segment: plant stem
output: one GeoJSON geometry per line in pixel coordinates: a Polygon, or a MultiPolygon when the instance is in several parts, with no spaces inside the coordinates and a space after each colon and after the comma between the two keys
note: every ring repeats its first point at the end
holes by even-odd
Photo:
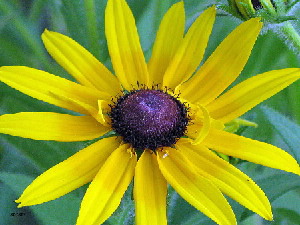
{"type": "Polygon", "coordinates": [[[282,33],[283,33],[287,40],[291,43],[293,47],[292,50],[294,50],[297,55],[300,55],[300,36],[299,34],[293,26],[290,21],[286,21],[282,27],[281,28],[282,33]]]}

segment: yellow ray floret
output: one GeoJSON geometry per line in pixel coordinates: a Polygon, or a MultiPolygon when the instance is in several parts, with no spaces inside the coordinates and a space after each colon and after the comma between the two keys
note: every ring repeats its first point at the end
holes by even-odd
{"type": "Polygon", "coordinates": [[[185,16],[183,0],[173,5],[167,12],[164,16],[160,24],[153,47],[151,57],[148,63],[149,79],[149,85],[162,83],[163,76],[182,40],[183,39],[185,24],[185,16]]]}
{"type": "Polygon", "coordinates": [[[77,153],[60,163],[46,171],[32,182],[24,191],[20,198],[15,202],[21,203],[17,206],[19,207],[34,205],[52,200],[64,195],[89,182],[93,179],[106,160],[113,151],[119,146],[119,142],[114,139],[116,138],[108,138],[99,141],[81,150],[77,153]]]}
{"type": "Polygon", "coordinates": [[[113,0],[108,0],[108,1],[105,13],[105,32],[107,40],[108,47],[111,59],[115,72],[121,83],[125,89],[130,90],[136,86],[137,82],[143,84],[148,85],[149,79],[147,67],[140,43],[134,18],[131,11],[129,7],[125,1],[113,0]]]}
{"type": "Polygon", "coordinates": [[[171,186],[188,202],[213,220],[220,225],[232,225],[236,224],[235,216],[229,204],[218,188],[207,179],[200,175],[195,173],[193,170],[192,164],[185,160],[181,153],[175,150],[176,149],[166,148],[168,152],[167,156],[163,151],[158,151],[157,156],[159,167],[163,175],[171,186]]]}
{"type": "Polygon", "coordinates": [[[215,20],[216,10],[214,5],[201,14],[191,26],[188,31],[183,40],[180,44],[173,58],[164,75],[163,80],[163,85],[173,89],[178,85],[187,80],[191,76],[198,66],[202,59],[212,30],[213,24],[215,20]]]}
{"type": "Polygon", "coordinates": [[[74,116],[66,114],[62,114],[49,112],[20,112],[22,113],[11,114],[7,114],[0,116],[0,132],[11,135],[16,136],[38,140],[50,140],[70,142],[77,141],[91,140],[96,138],[104,134],[110,130],[110,128],[102,126],[91,116],[74,116]]]}
{"type": "Polygon", "coordinates": [[[267,220],[272,220],[271,206],[266,196],[262,190],[256,185],[252,179],[236,168],[226,161],[217,156],[217,155],[202,145],[193,145],[187,140],[182,139],[177,142],[176,146],[185,157],[187,161],[191,162],[196,169],[196,170],[200,175],[205,177],[211,181],[224,193],[249,209],[257,213],[267,220]]]}
{"type": "Polygon", "coordinates": [[[179,87],[178,88],[182,94],[183,98],[187,99],[193,103],[197,102],[203,105],[205,105],[212,101],[226,89],[238,76],[244,67],[250,55],[252,49],[259,33],[262,27],[262,23],[260,22],[258,17],[245,22],[240,25],[226,37],[195,75],[188,81],[179,87]]]}
{"type": "Polygon", "coordinates": [[[125,144],[116,149],[106,161],[97,174],[90,185],[82,201],[78,219],[77,221],[77,225],[84,225],[88,224],[91,225],[102,224],[116,209],[120,205],[121,199],[133,177],[137,159],[136,155],[131,155],[127,150],[131,147],[127,144],[125,144]]]}
{"type": "Polygon", "coordinates": [[[10,67],[0,67],[0,80],[10,86],[32,97],[49,103],[60,107],[81,113],[85,114],[89,113],[87,109],[82,106],[86,105],[90,108],[98,109],[97,100],[100,99],[106,99],[110,100],[112,98],[109,94],[102,92],[89,88],[68,80],[37,69],[30,68],[22,66],[14,66],[10,67]]]}
{"type": "Polygon", "coordinates": [[[67,71],[77,80],[82,84],[86,86],[98,89],[100,91],[105,92],[113,96],[117,94],[121,89],[119,82],[115,76],[100,62],[89,52],[84,48],[72,39],[66,36],[56,32],[46,30],[42,35],[42,39],[49,54],[67,71]]]}
{"type": "Polygon", "coordinates": [[[241,83],[237,85],[214,101],[207,106],[208,110],[209,110],[212,117],[225,123],[230,121],[242,115],[258,104],[277,93],[294,82],[300,78],[300,69],[294,68],[290,68],[288,69],[276,70],[257,75],[248,79],[241,83]]]}
{"type": "Polygon", "coordinates": [[[283,150],[277,147],[270,144],[254,140],[234,134],[214,129],[210,129],[210,133],[206,137],[203,142],[203,144],[212,149],[227,155],[235,157],[259,164],[269,167],[283,170],[294,173],[300,175],[300,168],[295,159],[289,154],[283,150]]]}
{"type": "Polygon", "coordinates": [[[159,170],[156,155],[148,150],[143,152],[143,153],[138,162],[135,170],[134,187],[134,196],[136,212],[135,215],[135,219],[137,224],[150,225],[167,225],[166,210],[167,184],[165,179],[159,170]]]}

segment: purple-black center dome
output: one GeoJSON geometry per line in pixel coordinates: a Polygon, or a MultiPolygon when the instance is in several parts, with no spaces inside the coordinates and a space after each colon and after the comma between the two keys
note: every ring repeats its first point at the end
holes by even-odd
{"type": "Polygon", "coordinates": [[[122,136],[124,141],[131,144],[134,148],[142,150],[147,149],[145,148],[154,150],[161,147],[172,146],[180,137],[184,135],[188,121],[186,107],[178,100],[174,97],[160,90],[135,90],[119,98],[116,103],[112,108],[110,115],[112,122],[112,127],[118,135],[122,136]]]}

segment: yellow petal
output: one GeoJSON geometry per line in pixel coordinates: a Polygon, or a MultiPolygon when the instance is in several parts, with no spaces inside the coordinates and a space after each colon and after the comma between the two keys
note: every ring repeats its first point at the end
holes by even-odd
{"type": "Polygon", "coordinates": [[[275,94],[283,89],[295,81],[300,78],[300,68],[290,68],[288,69],[276,70],[268,72],[252,77],[237,85],[214,101],[207,105],[207,108],[210,112],[211,116],[215,119],[220,120],[225,123],[230,121],[242,115],[261,102],[275,94]]]}
{"type": "Polygon", "coordinates": [[[108,117],[108,113],[109,113],[111,109],[109,105],[109,102],[108,102],[104,100],[98,100],[98,109],[99,109],[97,114],[97,118],[100,123],[105,126],[110,126],[111,122],[111,120],[109,116],[108,117]]]}
{"type": "Polygon", "coordinates": [[[173,5],[164,16],[159,27],[154,44],[151,57],[148,64],[149,76],[149,84],[162,84],[163,76],[173,57],[177,49],[183,38],[184,31],[185,25],[185,16],[184,5],[183,0],[173,5]]]}
{"type": "Polygon", "coordinates": [[[119,142],[115,140],[115,136],[110,138],[103,139],[87,147],[60,163],[51,168],[35,179],[25,190],[21,196],[16,202],[20,203],[18,207],[28,206],[38,204],[52,200],[64,195],[85,184],[92,180],[111,153],[119,146],[119,142]]]}
{"type": "Polygon", "coordinates": [[[283,150],[270,144],[254,140],[234,134],[219,130],[211,129],[209,133],[203,142],[203,146],[204,145],[223,154],[235,157],[259,164],[273,168],[278,169],[284,170],[290,172],[300,175],[300,168],[295,159],[289,154],[283,150]]]}
{"type": "MultiPolygon", "coordinates": [[[[189,107],[189,113],[190,121],[189,121],[185,135],[194,140],[193,144],[198,144],[203,141],[203,140],[209,132],[210,128],[212,127],[216,129],[220,129],[223,130],[225,126],[222,122],[214,119],[210,117],[208,110],[203,106],[199,104],[193,104],[188,102],[186,103],[189,107]]],[[[182,102],[186,102],[186,100],[182,100],[182,102]]]]}
{"type": "Polygon", "coordinates": [[[51,140],[68,142],[90,140],[101,136],[111,129],[103,126],[96,121],[93,117],[89,116],[74,116],[66,114],[62,114],[49,112],[20,112],[22,113],[11,114],[7,114],[0,116],[0,133],[9,134],[9,135],[18,136],[25,138],[29,138],[37,140],[51,140]]]}
{"type": "Polygon", "coordinates": [[[197,168],[197,172],[211,181],[224,193],[249,209],[260,215],[265,219],[272,220],[272,215],[271,206],[267,198],[264,193],[255,183],[252,179],[226,161],[222,159],[205,147],[201,145],[192,145],[186,140],[180,139],[176,144],[176,148],[178,148],[183,155],[197,168]]]}
{"type": "Polygon", "coordinates": [[[158,151],[157,159],[158,161],[159,167],[163,175],[171,186],[188,202],[203,213],[209,217],[219,225],[231,224],[236,224],[235,216],[230,206],[218,188],[207,179],[206,178],[195,173],[195,168],[180,152],[175,149],[169,148],[164,148],[165,152],[163,151],[158,151]]]}
{"type": "MultiPolygon", "coordinates": [[[[196,145],[202,142],[207,135],[208,135],[211,125],[210,117],[209,113],[206,108],[201,105],[198,105],[199,109],[201,109],[201,110],[203,117],[203,123],[201,127],[201,129],[196,136],[195,140],[191,143],[195,145],[196,145]]],[[[198,127],[197,124],[196,120],[195,123],[196,127],[198,127]]]]}
{"type": "Polygon", "coordinates": [[[97,91],[96,89],[92,89],[70,81],[66,79],[53,75],[43,71],[31,68],[20,66],[14,66],[10,67],[0,67],[0,80],[10,86],[32,97],[55,105],[61,107],[81,113],[87,114],[90,112],[82,106],[87,105],[92,108],[97,109],[98,107],[97,103],[98,99],[109,99],[110,101],[111,96],[102,92],[97,91]],[[74,103],[78,102],[82,104],[74,103]]]}
{"type": "Polygon", "coordinates": [[[78,81],[82,84],[89,87],[98,89],[98,90],[109,93],[111,96],[115,96],[121,89],[118,79],[100,62],[89,52],[75,41],[68,37],[59,33],[46,30],[42,35],[42,39],[49,54],[67,71],[78,81]]]}
{"type": "Polygon", "coordinates": [[[212,29],[215,18],[216,11],[215,6],[213,6],[204,11],[196,20],[189,29],[177,51],[166,72],[163,79],[163,86],[166,86],[170,88],[175,88],[175,87],[188,79],[196,69],[200,63],[203,57],[212,29]]]}
{"type": "Polygon", "coordinates": [[[140,43],[138,34],[134,18],[130,9],[125,0],[108,0],[108,1],[105,13],[105,32],[107,40],[108,47],[111,58],[112,63],[116,74],[124,88],[128,90],[132,90],[137,84],[137,82],[148,85],[148,72],[147,67],[140,43]]]}
{"type": "Polygon", "coordinates": [[[82,201],[78,219],[77,221],[77,225],[84,225],[88,224],[92,225],[101,224],[114,212],[119,205],[122,197],[124,194],[133,177],[136,163],[137,159],[135,154],[130,151],[132,151],[127,144],[121,146],[111,154],[111,155],[106,161],[90,185],[82,201]]]}
{"type": "Polygon", "coordinates": [[[143,225],[167,225],[166,209],[167,184],[158,167],[157,160],[155,154],[147,150],[143,152],[143,153],[138,162],[135,170],[134,185],[134,195],[136,214],[135,218],[136,224],[143,225]]]}
{"type": "Polygon", "coordinates": [[[228,35],[194,76],[188,81],[179,87],[182,97],[194,103],[198,102],[204,106],[213,100],[219,95],[235,80],[242,70],[249,57],[254,44],[262,26],[262,22],[259,22],[259,18],[254,18],[243,23],[228,35]]]}
{"type": "MultiPolygon", "coordinates": [[[[69,97],[65,96],[58,96],[54,94],[52,95],[56,97],[56,98],[62,101],[64,101],[73,104],[74,106],[78,106],[80,109],[80,107],[86,110],[87,114],[89,114],[95,118],[98,122],[105,126],[109,126],[108,125],[104,119],[104,115],[100,114],[100,108],[97,109],[93,106],[86,103],[82,102],[77,99],[73,99],[69,97]]],[[[99,101],[108,102],[105,100],[98,100],[98,107],[100,107],[99,102],[99,101]]]]}

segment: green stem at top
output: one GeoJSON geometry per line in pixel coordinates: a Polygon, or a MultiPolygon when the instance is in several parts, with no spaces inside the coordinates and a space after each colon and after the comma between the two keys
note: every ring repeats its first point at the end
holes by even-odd
{"type": "Polygon", "coordinates": [[[297,55],[300,55],[300,36],[298,32],[297,32],[293,26],[290,21],[286,21],[282,27],[281,28],[282,33],[284,34],[287,39],[292,45],[297,55]]]}

